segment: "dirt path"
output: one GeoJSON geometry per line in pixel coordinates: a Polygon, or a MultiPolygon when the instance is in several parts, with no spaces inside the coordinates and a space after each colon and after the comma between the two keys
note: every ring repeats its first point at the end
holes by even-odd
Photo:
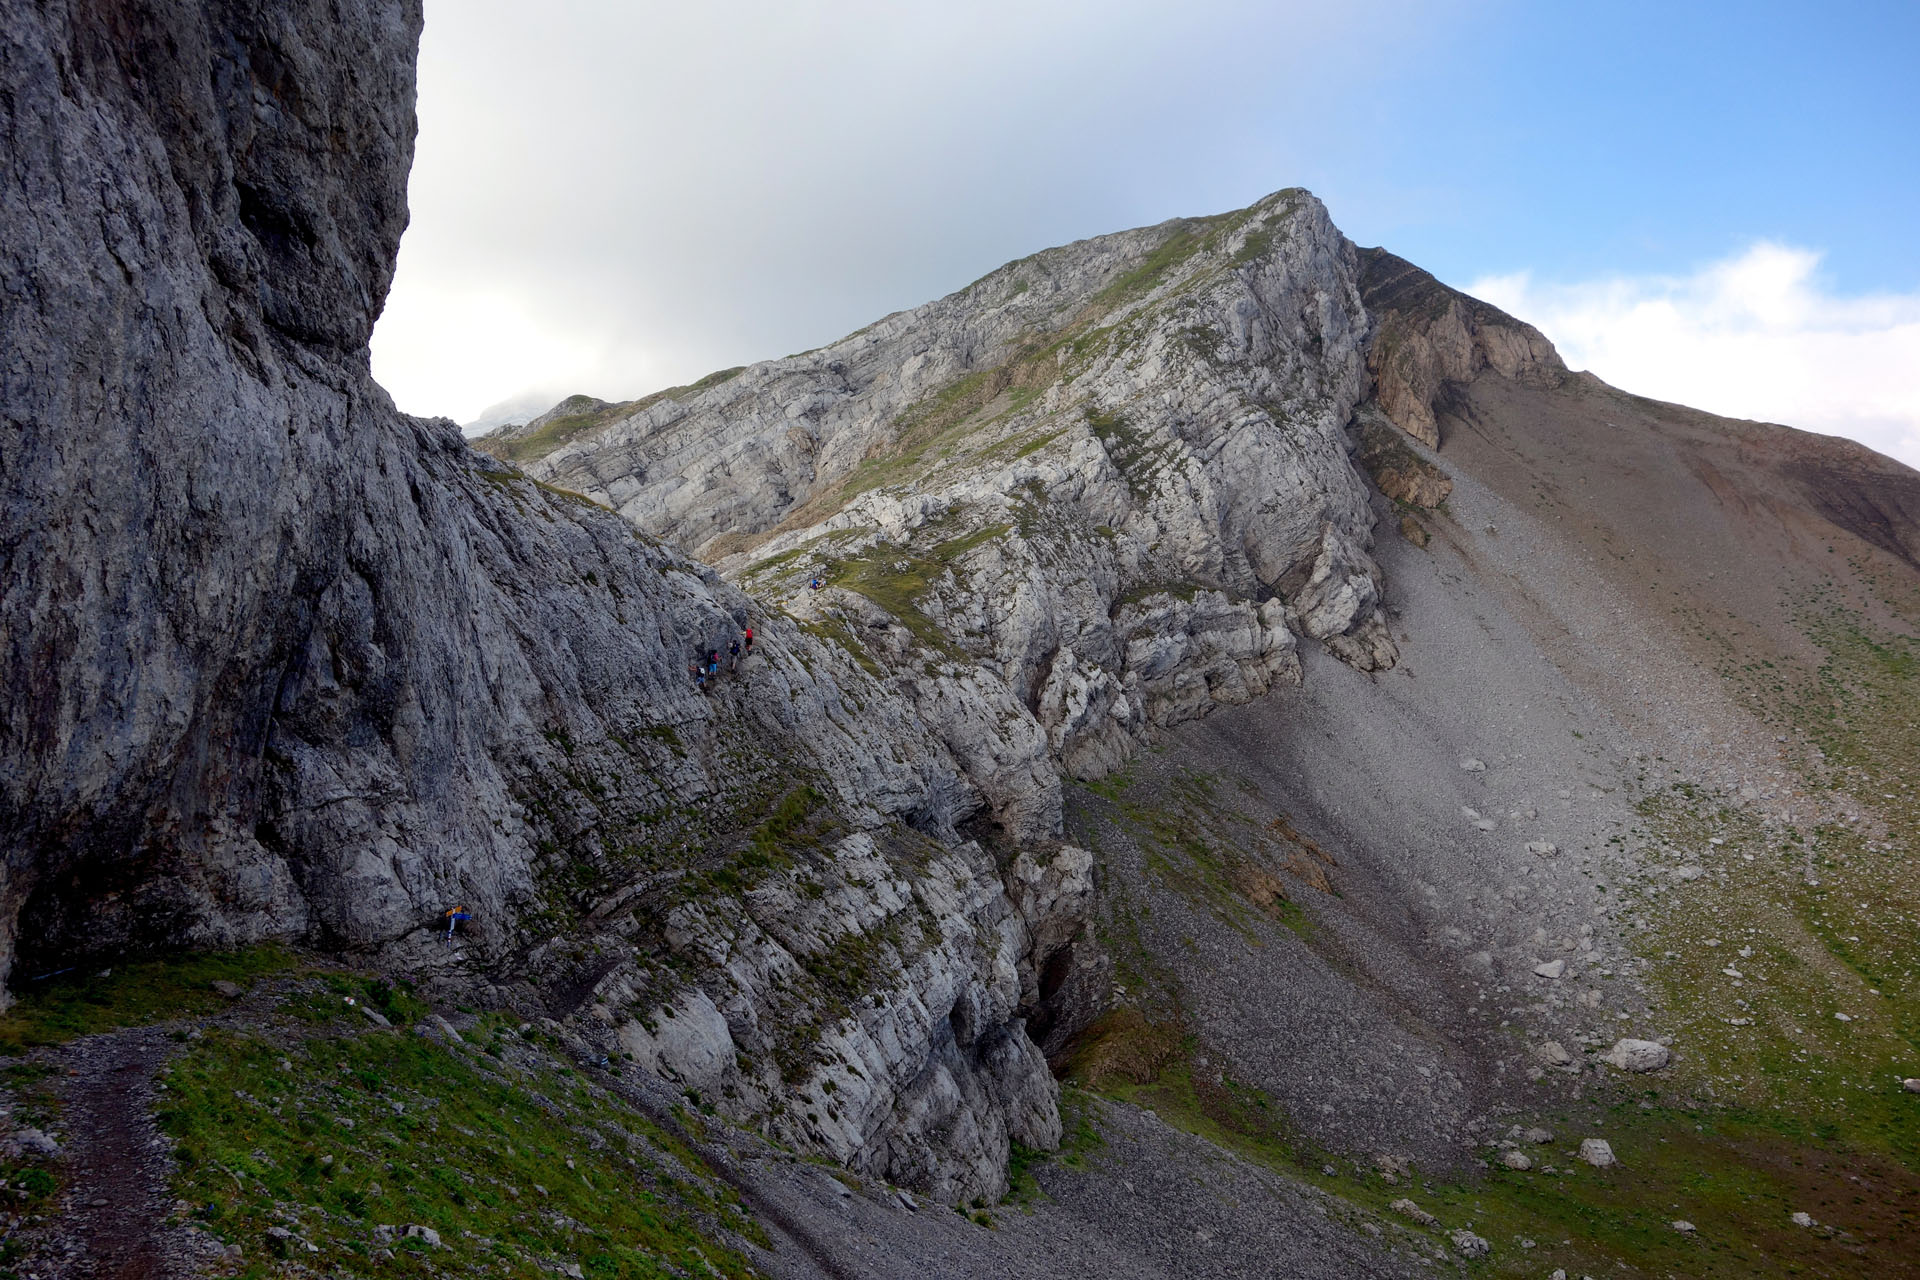
{"type": "Polygon", "coordinates": [[[29,1236],[25,1255],[16,1265],[17,1275],[48,1280],[179,1280],[205,1273],[210,1259],[190,1234],[165,1228],[171,1208],[167,1146],[154,1121],[155,1074],[172,1049],[169,1026],[125,1029],[77,1040],[46,1056],[60,1069],[61,1133],[66,1184],[50,1221],[29,1236]]]}

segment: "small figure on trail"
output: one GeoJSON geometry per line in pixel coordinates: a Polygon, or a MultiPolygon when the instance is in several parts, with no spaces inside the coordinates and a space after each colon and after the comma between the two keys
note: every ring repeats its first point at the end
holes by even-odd
{"type": "Polygon", "coordinates": [[[452,908],[445,912],[443,917],[447,926],[444,940],[447,945],[452,946],[457,925],[472,918],[466,907],[463,905],[452,908]]]}
{"type": "Polygon", "coordinates": [[[729,671],[737,671],[742,650],[740,642],[736,639],[729,644],[730,661],[729,666],[729,671]]]}
{"type": "Polygon", "coordinates": [[[822,576],[816,574],[811,579],[809,585],[809,590],[818,590],[822,588],[824,584],[822,576]]]}
{"type": "Polygon", "coordinates": [[[752,626],[746,626],[744,636],[744,650],[746,654],[750,655],[753,649],[754,641],[754,632],[752,626]]]}
{"type": "Polygon", "coordinates": [[[704,665],[696,665],[690,669],[694,676],[697,690],[704,694],[707,690],[707,674],[704,665]]]}
{"type": "Polygon", "coordinates": [[[719,669],[719,652],[717,648],[710,648],[707,652],[706,662],[708,674],[712,676],[717,676],[719,669]]]}

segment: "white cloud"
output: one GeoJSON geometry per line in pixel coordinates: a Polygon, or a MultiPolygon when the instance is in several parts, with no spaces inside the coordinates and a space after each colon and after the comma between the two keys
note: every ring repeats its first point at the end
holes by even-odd
{"type": "Polygon", "coordinates": [[[522,296],[485,288],[467,288],[444,282],[431,286],[416,276],[397,279],[377,333],[374,370],[399,406],[469,421],[491,406],[531,396],[544,408],[568,395],[575,386],[604,383],[607,345],[574,326],[554,325],[522,296]]]}
{"type": "Polygon", "coordinates": [[[1568,284],[1542,283],[1526,273],[1482,278],[1467,286],[1467,291],[1537,326],[1552,340],[1571,367],[1585,368],[1621,389],[1734,417],[1765,420],[1855,439],[1911,465],[1920,466],[1920,293],[1840,297],[1825,289],[1818,274],[1819,252],[1764,241],[1686,276],[1622,277],[1568,284]]]}

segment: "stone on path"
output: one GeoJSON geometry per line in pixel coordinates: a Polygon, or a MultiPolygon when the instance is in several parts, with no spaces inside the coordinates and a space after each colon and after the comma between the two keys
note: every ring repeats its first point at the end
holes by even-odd
{"type": "Polygon", "coordinates": [[[244,993],[243,989],[236,983],[226,980],[214,980],[210,984],[212,990],[224,997],[230,999],[239,999],[244,993]]]}
{"type": "Polygon", "coordinates": [[[1902,1086],[1905,1091],[1911,1093],[1920,1094],[1920,1077],[1914,1078],[1907,1078],[1903,1080],[1902,1086]]]}
{"type": "Polygon", "coordinates": [[[405,1227],[404,1237],[409,1238],[419,1239],[429,1246],[436,1248],[442,1247],[442,1241],[437,1231],[432,1228],[416,1224],[405,1227]]]}
{"type": "Polygon", "coordinates": [[[1431,1214],[1422,1209],[1411,1199],[1403,1197],[1392,1202],[1389,1208],[1422,1226],[1429,1227],[1438,1227],[1438,1220],[1431,1214]]]}
{"type": "Polygon", "coordinates": [[[1669,1064],[1670,1053],[1667,1047],[1657,1042],[1639,1039],[1625,1038],[1616,1042],[1603,1060],[1621,1070],[1633,1072],[1649,1072],[1661,1070],[1669,1064]]]}
{"type": "Polygon", "coordinates": [[[1674,1230],[1682,1234],[1693,1234],[1697,1228],[1689,1220],[1674,1220],[1671,1225],[1674,1230]]]}
{"type": "MultiPolygon", "coordinates": [[[[1525,1131],[1524,1137],[1528,1142],[1538,1145],[1550,1144],[1555,1139],[1551,1131],[1544,1128],[1534,1127],[1525,1131]]],[[[1561,1053],[1564,1057],[1564,1049],[1561,1053]]]]}
{"type": "Polygon", "coordinates": [[[1564,957],[1536,965],[1533,970],[1534,974],[1543,978],[1554,980],[1561,978],[1566,971],[1567,963],[1564,957]]]}
{"type": "Polygon", "coordinates": [[[1557,855],[1558,851],[1557,847],[1554,843],[1544,840],[1535,840],[1527,843],[1526,848],[1529,853],[1544,857],[1552,857],[1557,855]]]}
{"type": "Polygon", "coordinates": [[[1571,1064],[1572,1058],[1566,1049],[1557,1041],[1547,1041],[1537,1046],[1534,1050],[1536,1057],[1542,1062],[1548,1065],[1563,1067],[1571,1064]]]}
{"type": "Polygon", "coordinates": [[[1581,1141],[1578,1155],[1581,1160],[1596,1168],[1615,1166],[1617,1162],[1609,1142],[1603,1139],[1588,1138],[1581,1141]]]}
{"type": "Polygon", "coordinates": [[[1803,1211],[1797,1211],[1790,1215],[1790,1220],[1794,1225],[1804,1228],[1810,1228],[1816,1224],[1811,1215],[1803,1211]]]}
{"type": "Polygon", "coordinates": [[[1509,1149],[1502,1152],[1499,1158],[1501,1163],[1506,1167],[1518,1171],[1527,1171],[1531,1169],[1532,1165],[1530,1158],[1522,1152],[1518,1150],[1509,1149]]]}
{"type": "Polygon", "coordinates": [[[1472,757],[1463,757],[1459,762],[1460,769],[1472,773],[1484,772],[1487,766],[1479,759],[1472,757]]]}

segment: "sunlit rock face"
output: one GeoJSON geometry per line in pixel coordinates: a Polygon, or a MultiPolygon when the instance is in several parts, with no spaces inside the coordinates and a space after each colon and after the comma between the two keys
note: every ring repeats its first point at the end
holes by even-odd
{"type": "Polygon", "coordinates": [[[1144,733],[1298,680],[1296,636],[1311,636],[1363,670],[1393,665],[1395,647],[1381,622],[1366,489],[1349,460],[1346,427],[1368,387],[1358,256],[1309,194],[1287,190],[1240,212],[1091,239],[1018,261],[945,299],[885,319],[829,348],[735,371],[625,405],[565,403],[544,438],[514,430],[482,443],[551,482],[606,502],[641,527],[689,548],[889,676],[984,793],[1008,831],[1040,834],[1058,820],[1051,792],[1034,784],[1048,764],[1093,779],[1121,765],[1144,733]]]}

